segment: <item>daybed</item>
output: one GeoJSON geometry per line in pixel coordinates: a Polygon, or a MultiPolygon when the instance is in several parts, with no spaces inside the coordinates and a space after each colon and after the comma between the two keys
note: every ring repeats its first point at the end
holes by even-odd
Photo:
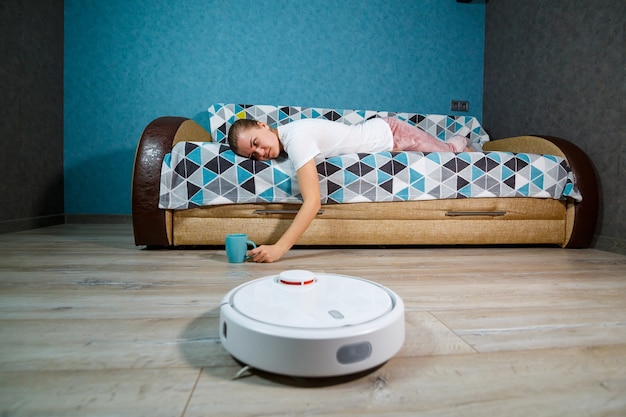
{"type": "Polygon", "coordinates": [[[296,244],[301,245],[452,245],[545,244],[571,248],[584,248],[590,245],[597,219],[598,201],[596,177],[590,160],[582,150],[566,140],[549,136],[523,136],[491,141],[475,118],[471,117],[251,105],[217,104],[209,108],[210,129],[205,129],[193,120],[182,117],[160,117],[145,127],[137,148],[132,187],[132,208],[135,244],[151,247],[171,247],[193,245],[223,245],[226,233],[245,233],[258,244],[275,242],[289,225],[299,206],[297,184],[289,174],[289,160],[276,160],[277,164],[236,157],[223,142],[229,125],[237,118],[255,118],[275,125],[306,117],[323,117],[348,123],[356,123],[371,117],[394,115],[414,123],[443,140],[455,134],[466,135],[474,147],[483,151],[458,154],[384,153],[377,155],[355,154],[338,161],[317,160],[323,192],[322,208],[313,223],[296,244]],[[441,184],[434,187],[426,171],[432,171],[441,184]],[[556,170],[565,176],[552,183],[556,170]],[[368,175],[373,178],[373,185],[363,178],[368,175]],[[433,167],[434,162],[441,162],[445,167],[433,167]],[[172,161],[180,153],[182,161],[172,161]],[[212,192],[206,184],[213,183],[212,192]]]}

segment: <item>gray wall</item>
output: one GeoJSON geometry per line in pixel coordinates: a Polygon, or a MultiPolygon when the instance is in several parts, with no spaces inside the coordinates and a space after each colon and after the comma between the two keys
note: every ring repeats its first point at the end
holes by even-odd
{"type": "Polygon", "coordinates": [[[626,248],[626,193],[623,187],[626,183],[625,141],[623,137],[626,95],[624,22],[626,22],[626,2],[614,0],[492,0],[487,5],[486,12],[484,97],[483,102],[483,125],[495,139],[522,134],[546,134],[565,138],[575,143],[591,157],[599,177],[601,190],[600,217],[594,245],[598,248],[624,253],[626,248]]]}
{"type": "Polygon", "coordinates": [[[62,223],[64,207],[63,184],[63,1],[13,0],[1,0],[0,5],[0,41],[2,46],[0,56],[0,100],[2,112],[0,130],[0,233],[62,223]]]}

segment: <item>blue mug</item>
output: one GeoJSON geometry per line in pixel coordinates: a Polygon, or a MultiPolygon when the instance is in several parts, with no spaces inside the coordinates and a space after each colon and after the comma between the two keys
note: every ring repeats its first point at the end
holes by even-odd
{"type": "Polygon", "coordinates": [[[246,254],[248,250],[248,245],[252,246],[252,248],[256,248],[256,244],[250,240],[246,234],[230,234],[226,236],[225,243],[226,252],[229,263],[242,263],[249,258],[246,254]]]}

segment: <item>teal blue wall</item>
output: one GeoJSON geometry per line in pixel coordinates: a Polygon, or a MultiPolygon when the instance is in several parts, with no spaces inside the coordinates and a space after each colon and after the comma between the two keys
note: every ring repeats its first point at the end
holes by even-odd
{"type": "Polygon", "coordinates": [[[133,158],[137,141],[144,127],[154,118],[165,115],[181,115],[206,123],[204,112],[213,102],[265,103],[337,108],[368,109],[449,114],[450,99],[470,100],[470,114],[481,117],[482,111],[485,5],[462,5],[452,0],[312,0],[308,1],[276,0],[227,1],[223,0],[65,0],[64,127],[65,214],[130,214],[130,194],[133,158]]]}

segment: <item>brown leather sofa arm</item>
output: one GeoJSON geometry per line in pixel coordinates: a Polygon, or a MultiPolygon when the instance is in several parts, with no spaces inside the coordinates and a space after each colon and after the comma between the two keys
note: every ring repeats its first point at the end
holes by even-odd
{"type": "Polygon", "coordinates": [[[484,151],[497,151],[520,152],[557,155],[565,158],[573,173],[575,183],[582,195],[582,201],[574,204],[574,223],[571,235],[565,248],[589,248],[593,239],[598,217],[599,207],[598,182],[594,167],[588,155],[580,148],[574,144],[564,139],[552,136],[542,135],[534,135],[495,140],[487,142],[484,147],[484,151]]]}
{"type": "Polygon", "coordinates": [[[171,151],[177,131],[184,122],[189,119],[182,117],[160,117],[148,124],[141,137],[137,148],[134,165],[132,185],[132,213],[135,244],[159,247],[171,246],[167,235],[166,220],[166,211],[158,208],[160,184],[161,165],[165,155],[171,151]]]}

